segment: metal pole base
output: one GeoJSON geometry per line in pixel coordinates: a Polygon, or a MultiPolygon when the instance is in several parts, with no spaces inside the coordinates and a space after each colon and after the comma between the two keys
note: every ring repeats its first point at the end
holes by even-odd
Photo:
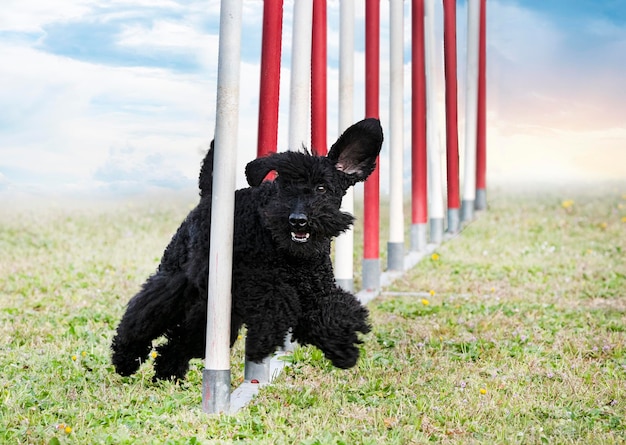
{"type": "Polygon", "coordinates": [[[448,224],[447,228],[447,232],[451,234],[455,234],[459,232],[460,226],[460,219],[459,212],[460,212],[458,208],[449,208],[447,214],[448,224]]]}
{"type": "Polygon", "coordinates": [[[270,372],[270,357],[266,357],[261,363],[256,363],[245,359],[244,378],[244,382],[263,384],[269,383],[271,379],[270,372]]]}
{"type": "Polygon", "coordinates": [[[484,189],[477,189],[476,192],[475,210],[479,211],[486,210],[487,208],[487,203],[486,190],[484,189]]]}
{"type": "Polygon", "coordinates": [[[427,224],[413,224],[411,227],[411,252],[421,252],[426,250],[427,246],[427,224]]]}
{"type": "Polygon", "coordinates": [[[429,220],[430,230],[430,242],[436,244],[440,244],[443,240],[443,235],[444,229],[443,231],[444,223],[443,218],[432,218],[429,220]]]}
{"type": "Polygon", "coordinates": [[[368,290],[380,290],[380,258],[375,259],[364,259],[362,265],[362,285],[363,289],[368,290]]]}
{"type": "Polygon", "coordinates": [[[387,270],[392,271],[403,271],[404,263],[404,243],[400,242],[388,242],[387,259],[387,270]]]}
{"type": "Polygon", "coordinates": [[[352,279],[335,279],[336,283],[339,287],[348,292],[353,292],[354,290],[354,280],[352,279]]]}
{"type": "Polygon", "coordinates": [[[469,222],[473,220],[474,218],[474,200],[462,200],[461,211],[461,221],[464,222],[469,222]]]}
{"type": "Polygon", "coordinates": [[[231,381],[230,370],[217,370],[203,369],[202,380],[202,406],[205,413],[211,414],[228,413],[230,408],[230,387],[231,381]]]}

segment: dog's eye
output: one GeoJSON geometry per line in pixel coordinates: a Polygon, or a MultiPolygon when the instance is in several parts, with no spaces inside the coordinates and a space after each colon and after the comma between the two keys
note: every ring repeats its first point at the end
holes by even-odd
{"type": "Polygon", "coordinates": [[[326,191],[326,187],[323,185],[318,185],[316,188],[316,193],[321,194],[325,193],[326,191]]]}

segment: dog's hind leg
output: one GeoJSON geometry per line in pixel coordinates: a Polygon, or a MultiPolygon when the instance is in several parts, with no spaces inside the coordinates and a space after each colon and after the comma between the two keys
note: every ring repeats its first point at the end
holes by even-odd
{"type": "MultiPolygon", "coordinates": [[[[183,380],[189,368],[189,361],[193,358],[205,358],[206,344],[207,310],[206,295],[194,288],[187,291],[194,292],[195,296],[187,295],[187,300],[195,299],[196,303],[186,309],[184,320],[166,334],[168,341],[157,348],[157,357],[154,364],[155,372],[154,380],[173,379],[183,380]]],[[[242,324],[241,318],[233,314],[231,320],[230,347],[237,340],[238,332],[242,324]]]]}
{"type": "Polygon", "coordinates": [[[179,323],[172,327],[166,334],[167,342],[157,348],[157,355],[154,365],[155,373],[154,380],[170,379],[174,380],[183,379],[188,370],[189,362],[192,358],[199,358],[204,356],[206,332],[207,308],[206,295],[201,296],[196,286],[188,286],[185,292],[185,311],[179,323]]]}
{"type": "Polygon", "coordinates": [[[116,370],[120,375],[127,376],[136,372],[142,361],[146,360],[152,346],[152,340],[163,334],[180,318],[184,305],[181,300],[188,280],[181,274],[172,276],[159,271],[145,282],[140,292],[129,301],[126,311],[119,325],[111,347],[113,352],[112,361],[116,370]]]}

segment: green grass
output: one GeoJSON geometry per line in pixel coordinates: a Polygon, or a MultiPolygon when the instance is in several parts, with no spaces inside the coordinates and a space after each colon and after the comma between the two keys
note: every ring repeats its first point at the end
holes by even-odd
{"type": "MultiPolygon", "coordinates": [[[[374,329],[366,336],[359,365],[347,372],[333,368],[318,350],[309,347],[296,349],[282,375],[241,412],[233,416],[208,416],[201,411],[201,361],[194,360],[186,382],[151,384],[152,364],[144,364],[137,375],[124,379],[113,372],[107,348],[126,303],[158,263],[161,253],[192,201],[110,205],[98,210],[61,208],[1,214],[0,223],[0,443],[101,443],[116,444],[157,443],[186,444],[243,441],[250,443],[307,444],[509,443],[600,444],[626,443],[626,186],[622,184],[584,190],[566,189],[528,193],[489,191],[490,207],[458,237],[440,246],[435,255],[424,260],[369,305],[374,329]]],[[[240,346],[232,352],[233,386],[242,380],[242,352],[240,346]]]]}

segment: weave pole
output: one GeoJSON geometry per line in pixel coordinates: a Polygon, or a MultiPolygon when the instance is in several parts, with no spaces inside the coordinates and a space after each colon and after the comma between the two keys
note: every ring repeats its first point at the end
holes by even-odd
{"type": "Polygon", "coordinates": [[[260,79],[258,128],[257,151],[257,156],[261,157],[277,151],[280,82],[282,26],[283,20],[283,0],[264,0],[260,79]]]}
{"type": "Polygon", "coordinates": [[[458,233],[460,226],[460,193],[459,170],[458,129],[457,65],[456,24],[456,0],[443,0],[444,16],[444,51],[445,73],[446,139],[447,162],[446,166],[447,178],[447,232],[452,233],[458,233]]]}
{"type": "Polygon", "coordinates": [[[404,36],[403,15],[404,10],[403,0],[390,0],[390,120],[389,124],[390,144],[390,192],[389,237],[387,253],[387,269],[393,271],[402,271],[404,267],[404,223],[403,200],[403,128],[404,124],[403,117],[403,78],[404,74],[403,59],[403,40],[404,36]]]}
{"type": "MultiPolygon", "coordinates": [[[[380,286],[380,274],[381,270],[379,252],[380,198],[379,194],[380,174],[379,157],[374,171],[365,182],[364,189],[364,254],[362,266],[362,288],[369,290],[378,290],[380,286]]],[[[379,118],[380,58],[380,0],[366,0],[365,7],[365,103],[365,118],[379,118]]]]}
{"type": "Polygon", "coordinates": [[[477,134],[478,94],[478,65],[480,0],[468,0],[467,33],[467,69],[466,102],[465,145],[465,153],[463,195],[461,211],[461,220],[466,223],[474,218],[474,211],[476,192],[476,156],[477,134]]]}
{"type": "Polygon", "coordinates": [[[440,146],[438,117],[439,113],[436,92],[435,36],[434,23],[435,8],[433,0],[425,0],[424,7],[425,52],[426,90],[427,114],[426,112],[427,128],[428,176],[428,192],[430,243],[440,244],[443,240],[444,212],[440,146]]]}
{"type": "Polygon", "coordinates": [[[309,140],[309,121],[311,74],[312,22],[313,5],[312,0],[299,0],[294,2],[291,66],[290,101],[289,113],[288,150],[300,150],[303,146],[310,147],[309,140]]]}
{"type": "Polygon", "coordinates": [[[217,89],[215,141],[212,204],[212,214],[222,216],[212,219],[210,239],[207,309],[207,323],[205,361],[202,377],[202,401],[203,411],[210,414],[230,411],[230,347],[229,343],[231,310],[232,257],[236,176],[236,156],[238,121],[242,7],[242,0],[221,0],[217,89]]]}
{"type": "Polygon", "coordinates": [[[428,191],[427,174],[426,96],[425,65],[424,36],[424,0],[412,0],[412,29],[411,33],[412,47],[412,69],[411,73],[412,93],[411,103],[412,111],[411,139],[412,147],[412,201],[411,250],[418,252],[425,251],[427,246],[428,191]]]}
{"type": "MultiPolygon", "coordinates": [[[[262,157],[277,151],[279,105],[282,27],[283,11],[283,0],[264,0],[260,77],[258,126],[257,157],[262,157]]],[[[260,384],[270,383],[271,377],[271,368],[270,364],[271,358],[267,357],[260,364],[245,359],[244,376],[244,382],[260,384]]],[[[273,179],[275,175],[272,171],[267,177],[273,179]]]]}
{"type": "Polygon", "coordinates": [[[311,72],[311,148],[313,153],[320,156],[326,155],[328,150],[327,145],[327,9],[326,0],[313,0],[312,27],[311,72]]]}
{"type": "MultiPolygon", "coordinates": [[[[338,108],[339,112],[339,135],[353,123],[354,68],[354,35],[355,23],[354,16],[355,12],[354,0],[341,0],[340,5],[339,92],[338,108]]],[[[354,232],[351,228],[336,238],[335,243],[335,278],[337,285],[348,291],[354,291],[354,258],[353,254],[354,248],[354,232]]],[[[354,214],[354,190],[351,186],[347,191],[342,200],[342,211],[354,214]]]]}
{"type": "Polygon", "coordinates": [[[479,37],[478,83],[477,115],[476,180],[476,193],[475,210],[487,210],[486,183],[486,82],[486,0],[480,0],[479,37]]]}

